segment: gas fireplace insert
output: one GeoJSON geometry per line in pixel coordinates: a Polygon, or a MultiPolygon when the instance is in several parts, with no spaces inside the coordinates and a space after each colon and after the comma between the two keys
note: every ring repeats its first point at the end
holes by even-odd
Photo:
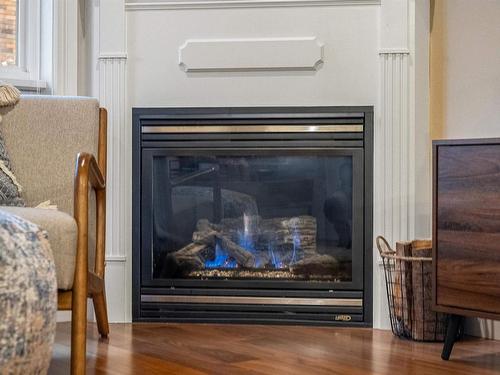
{"type": "Polygon", "coordinates": [[[371,107],[254,107],[250,108],[133,108],[133,321],[168,321],[371,325],[372,255],[372,153],[373,112],[371,107]]]}

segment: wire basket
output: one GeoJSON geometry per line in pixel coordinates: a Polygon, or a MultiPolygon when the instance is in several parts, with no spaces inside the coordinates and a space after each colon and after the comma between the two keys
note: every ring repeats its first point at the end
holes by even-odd
{"type": "Polygon", "coordinates": [[[445,336],[447,320],[447,315],[432,311],[432,242],[428,240],[419,240],[408,242],[397,242],[396,251],[392,249],[384,237],[380,236],[376,240],[377,247],[382,258],[384,269],[392,332],[399,337],[412,339],[416,341],[443,341],[445,336]]]}

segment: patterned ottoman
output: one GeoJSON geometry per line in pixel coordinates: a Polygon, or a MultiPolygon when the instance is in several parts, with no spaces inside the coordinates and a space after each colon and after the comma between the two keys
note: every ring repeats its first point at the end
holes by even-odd
{"type": "Polygon", "coordinates": [[[0,374],[46,374],[50,363],[55,333],[57,302],[57,287],[54,262],[46,234],[35,225],[16,216],[0,211],[0,374]]]}

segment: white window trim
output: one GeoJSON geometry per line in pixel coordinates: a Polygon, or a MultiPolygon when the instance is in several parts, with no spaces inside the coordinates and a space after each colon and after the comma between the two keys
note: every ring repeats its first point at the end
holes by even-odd
{"type": "Polygon", "coordinates": [[[41,14],[40,1],[18,0],[18,7],[17,48],[17,65],[13,66],[0,66],[0,79],[15,85],[19,88],[25,90],[37,90],[46,88],[46,82],[40,79],[40,64],[41,14]]]}

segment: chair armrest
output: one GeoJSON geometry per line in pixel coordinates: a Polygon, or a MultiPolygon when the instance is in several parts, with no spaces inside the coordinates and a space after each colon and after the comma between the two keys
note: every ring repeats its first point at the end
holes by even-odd
{"type": "Polygon", "coordinates": [[[78,227],[77,248],[75,278],[74,283],[80,287],[85,286],[85,291],[87,288],[88,274],[88,239],[89,207],[89,186],[96,192],[96,243],[94,273],[100,278],[104,277],[105,240],[106,202],[106,185],[104,176],[94,156],[88,153],[79,153],[77,157],[75,170],[74,199],[74,217],[78,227]]]}
{"type": "Polygon", "coordinates": [[[83,185],[88,185],[89,182],[94,190],[101,190],[105,189],[105,179],[95,158],[92,154],[86,153],[79,153],[77,156],[75,176],[75,199],[79,191],[83,191],[83,185]]]}

